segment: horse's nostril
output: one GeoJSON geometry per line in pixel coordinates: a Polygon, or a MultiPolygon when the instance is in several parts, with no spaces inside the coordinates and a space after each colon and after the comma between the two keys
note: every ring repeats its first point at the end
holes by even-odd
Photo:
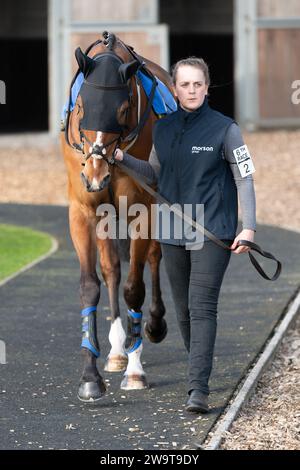
{"type": "Polygon", "coordinates": [[[103,179],[100,186],[100,189],[104,189],[108,184],[110,179],[110,174],[107,174],[103,179]]]}
{"type": "Polygon", "coordinates": [[[83,185],[87,188],[85,189],[89,190],[90,186],[89,182],[87,178],[83,172],[82,171],[80,175],[83,185]]]}

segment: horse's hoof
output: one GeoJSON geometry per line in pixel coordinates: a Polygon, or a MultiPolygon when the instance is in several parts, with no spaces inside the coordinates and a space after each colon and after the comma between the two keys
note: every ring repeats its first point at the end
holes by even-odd
{"type": "Polygon", "coordinates": [[[78,393],[78,399],[83,402],[88,403],[94,403],[98,401],[102,398],[106,391],[106,387],[104,382],[101,380],[96,381],[98,382],[84,382],[80,383],[78,393]]]}
{"type": "Polygon", "coordinates": [[[148,385],[147,380],[145,375],[136,375],[130,374],[132,375],[125,375],[121,383],[120,388],[123,390],[140,390],[148,388],[148,385]]]}
{"type": "Polygon", "coordinates": [[[104,370],[108,372],[119,372],[125,370],[126,370],[128,362],[128,357],[124,355],[113,355],[109,357],[108,357],[105,365],[104,370]]]}
{"type": "Polygon", "coordinates": [[[162,318],[161,321],[161,327],[159,331],[151,330],[149,326],[148,322],[145,322],[144,327],[144,332],[149,341],[153,343],[160,343],[166,337],[167,333],[168,330],[166,321],[162,318]]]}

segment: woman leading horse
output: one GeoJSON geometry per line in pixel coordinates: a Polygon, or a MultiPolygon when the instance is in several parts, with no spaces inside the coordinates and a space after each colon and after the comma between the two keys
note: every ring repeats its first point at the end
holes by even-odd
{"type": "MultiPolygon", "coordinates": [[[[146,376],[141,363],[142,341],[142,308],[145,296],[143,274],[145,263],[149,262],[152,279],[152,299],[149,318],[145,326],[145,333],[151,342],[161,342],[167,333],[167,326],[164,319],[165,309],[161,296],[159,273],[161,254],[159,243],[151,239],[151,222],[149,216],[143,221],[148,227],[148,237],[132,239],[130,246],[130,269],[124,288],[124,298],[128,307],[127,335],[123,329],[119,307],[118,294],[121,275],[117,240],[96,236],[96,228],[106,214],[96,209],[103,204],[112,204],[119,214],[119,198],[126,195],[128,207],[136,203],[143,203],[149,210],[154,200],[135,181],[113,164],[113,155],[117,145],[141,160],[148,160],[152,144],[152,127],[158,117],[153,111],[151,104],[156,86],[154,75],[171,89],[170,75],[157,65],[141,57],[112,34],[104,33],[102,39],[97,41],[84,53],[78,48],[75,53],[79,68],[73,83],[80,73],[83,79],[77,99],[72,110],[69,102],[65,131],[61,137],[62,150],[68,174],[69,218],[71,237],[80,262],[80,294],[82,313],[82,351],[84,363],[78,394],[79,399],[86,402],[98,401],[105,392],[105,385],[95,363],[100,354],[100,348],[97,337],[97,308],[100,298],[100,281],[96,271],[97,257],[99,252],[101,272],[108,290],[112,321],[109,336],[111,347],[105,367],[106,371],[118,371],[126,369],[121,385],[121,389],[141,389],[147,386],[146,376]],[[149,100],[136,76],[137,69],[142,69],[153,82],[149,100]]],[[[128,217],[129,223],[134,217],[128,217]]]]}

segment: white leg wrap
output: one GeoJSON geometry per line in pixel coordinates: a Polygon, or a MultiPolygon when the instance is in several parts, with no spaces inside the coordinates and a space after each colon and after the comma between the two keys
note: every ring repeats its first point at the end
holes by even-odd
{"type": "Polygon", "coordinates": [[[122,321],[120,317],[119,317],[111,324],[109,336],[109,340],[111,345],[111,349],[110,352],[108,356],[109,357],[113,355],[118,355],[125,356],[126,354],[124,344],[125,346],[126,335],[122,325],[122,321]]]}
{"type": "Polygon", "coordinates": [[[134,351],[130,353],[128,353],[128,363],[127,368],[125,372],[125,375],[145,375],[140,359],[143,348],[143,344],[141,343],[138,348],[134,351]]]}

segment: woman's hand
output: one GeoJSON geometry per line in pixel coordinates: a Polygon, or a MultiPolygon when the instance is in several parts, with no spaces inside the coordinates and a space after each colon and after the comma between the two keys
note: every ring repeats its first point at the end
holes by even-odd
{"type": "Polygon", "coordinates": [[[123,155],[124,157],[123,151],[121,149],[117,148],[115,151],[114,155],[114,159],[120,161],[124,160],[123,159],[123,155]]]}
{"type": "Polygon", "coordinates": [[[253,242],[254,242],[254,236],[255,232],[253,230],[249,229],[245,229],[240,232],[240,233],[235,239],[232,245],[231,246],[232,251],[233,249],[233,253],[238,254],[245,253],[251,250],[250,249],[250,248],[246,246],[240,246],[236,249],[239,240],[247,240],[253,242]]]}

